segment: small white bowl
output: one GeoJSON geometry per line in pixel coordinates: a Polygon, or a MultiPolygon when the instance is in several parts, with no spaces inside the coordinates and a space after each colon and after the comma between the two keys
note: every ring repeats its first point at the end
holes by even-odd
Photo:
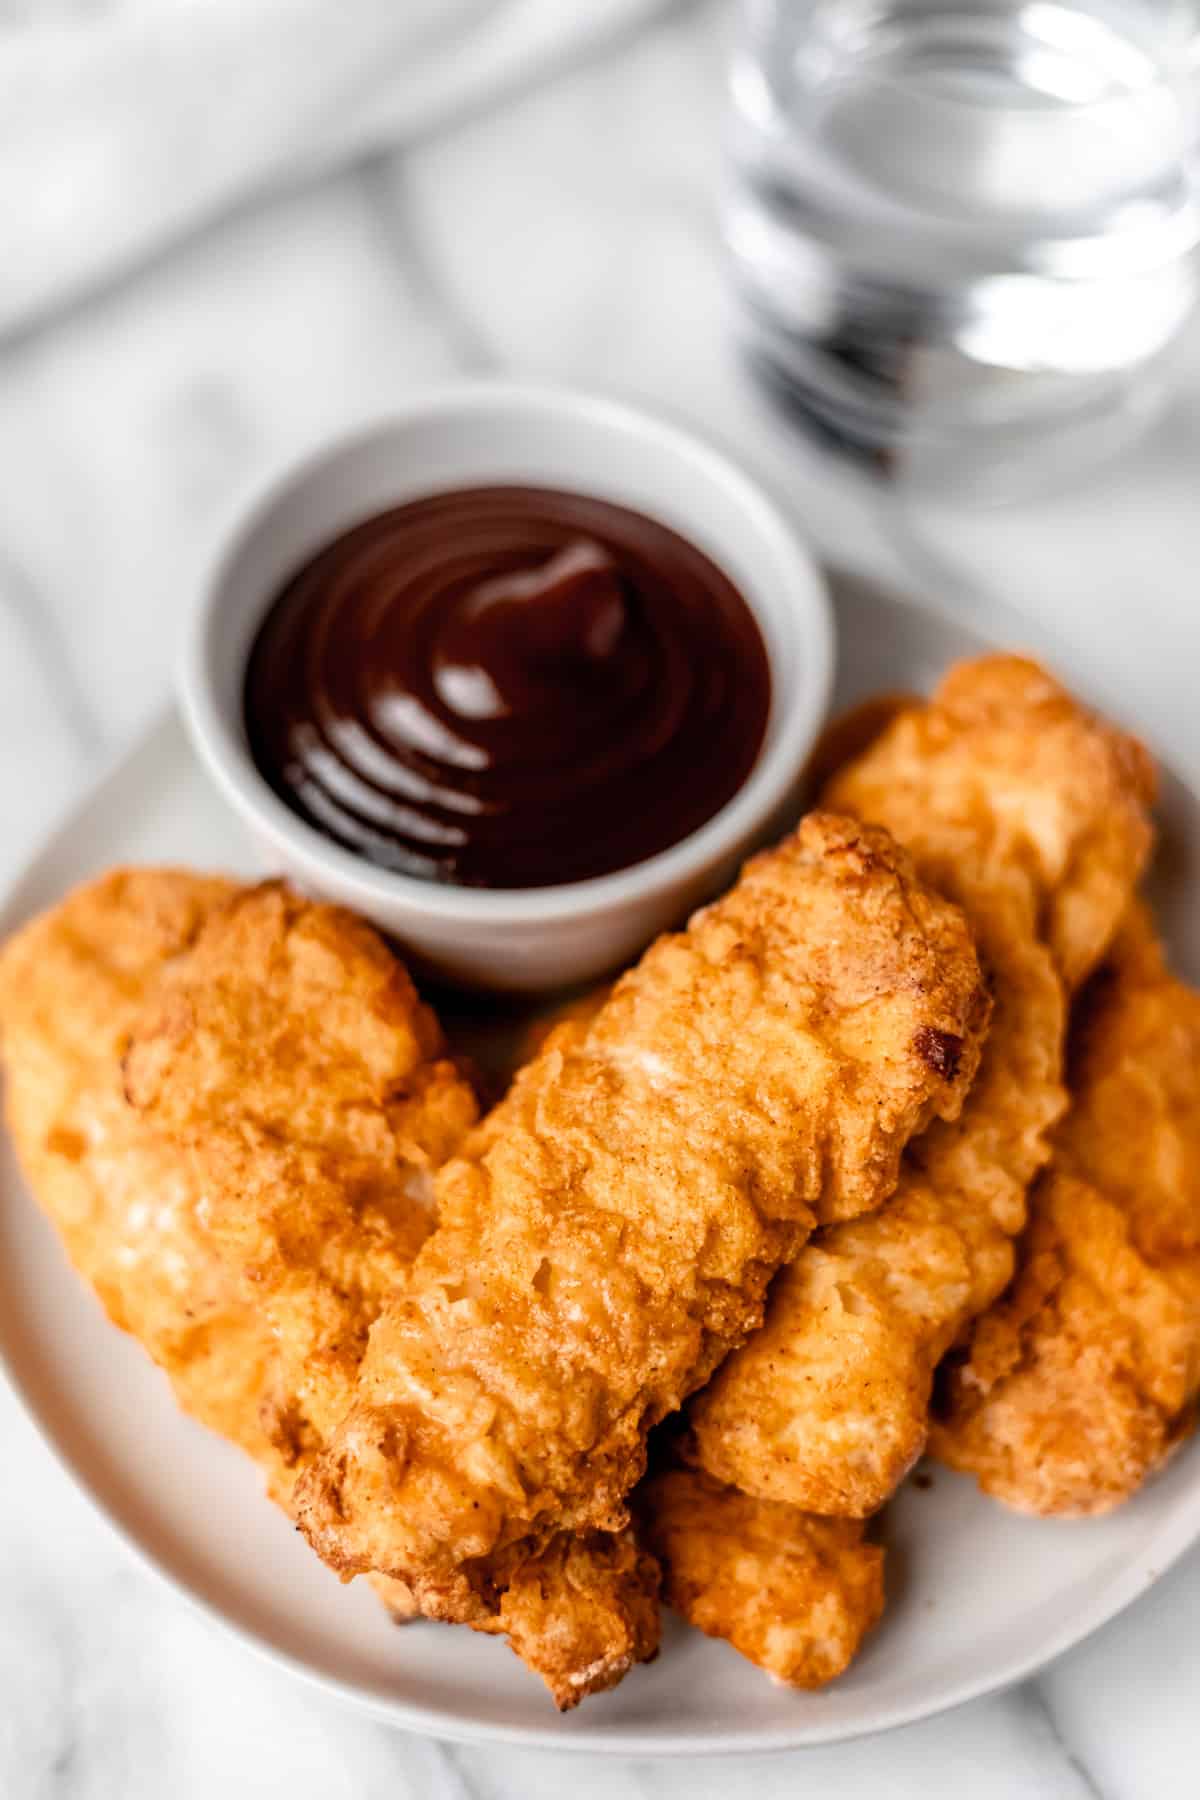
{"type": "Polygon", "coordinates": [[[460,984],[527,993],[588,980],[613,970],[731,878],[741,858],[781,820],[824,716],[832,681],[833,637],[829,599],[815,563],[784,515],[748,476],[714,449],[673,425],[604,398],[490,382],[462,384],[416,397],[379,424],[335,443],[290,469],[243,509],[202,589],[186,642],[179,682],[184,717],[202,761],[272,867],[305,889],[353,908],[396,938],[418,963],[460,984]],[[763,749],[743,787],[713,818],[685,839],[626,870],[570,884],[512,891],[459,888],[379,869],[327,839],[290,810],[260,775],[249,752],[241,713],[248,652],[265,611],[290,575],[339,533],[389,506],[439,491],[496,483],[539,485],[588,494],[653,515],[705,551],[738,586],[760,625],[769,655],[773,694],[763,749]]]}

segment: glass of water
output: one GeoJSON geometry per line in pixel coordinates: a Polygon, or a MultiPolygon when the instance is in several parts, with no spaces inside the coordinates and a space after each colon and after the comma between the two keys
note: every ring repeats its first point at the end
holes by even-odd
{"type": "Polygon", "coordinates": [[[944,489],[1025,487],[1068,475],[1123,443],[1152,410],[1164,387],[1169,348],[1197,297],[1200,202],[1195,165],[1199,109],[1195,76],[1197,4],[1167,0],[745,0],[741,43],[732,68],[732,169],[725,214],[746,346],[770,385],[828,435],[890,475],[926,478],[944,489]]]}

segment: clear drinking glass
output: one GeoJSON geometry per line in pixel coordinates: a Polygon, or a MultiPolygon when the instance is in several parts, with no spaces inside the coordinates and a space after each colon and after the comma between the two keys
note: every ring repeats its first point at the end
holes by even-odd
{"type": "Polygon", "coordinates": [[[859,450],[882,470],[958,488],[1048,481],[1110,451],[1146,418],[1163,390],[1166,352],[1196,299],[1200,229],[1197,180],[1196,3],[1176,0],[744,0],[741,42],[732,67],[732,168],[724,216],[748,350],[774,387],[842,445],[859,450]]]}

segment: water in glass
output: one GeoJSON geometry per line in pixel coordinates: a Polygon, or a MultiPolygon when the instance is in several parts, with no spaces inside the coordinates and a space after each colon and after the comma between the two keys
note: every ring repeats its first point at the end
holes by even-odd
{"type": "Polygon", "coordinates": [[[1174,0],[747,0],[742,42],[732,69],[734,155],[725,217],[747,340],[757,364],[816,420],[890,466],[958,483],[1090,459],[1123,438],[1155,398],[1153,372],[1195,300],[1200,219],[1193,169],[1197,104],[1192,72],[1193,7],[1174,0]]]}

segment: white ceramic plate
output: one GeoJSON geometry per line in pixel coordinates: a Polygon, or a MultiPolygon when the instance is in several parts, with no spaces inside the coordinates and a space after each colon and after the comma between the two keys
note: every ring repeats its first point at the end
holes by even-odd
{"type": "MultiPolygon", "coordinates": [[[[568,1716],[556,1716],[544,1691],[501,1643],[437,1625],[394,1628],[362,1584],[343,1589],[258,1491],[256,1476],[239,1454],[178,1413],[162,1378],[132,1342],[108,1325],[71,1270],[3,1148],[0,1156],[0,1345],[11,1379],[67,1467],[130,1546],[165,1580],[250,1646],[341,1698],[401,1727],[462,1739],[483,1739],[631,1754],[753,1751],[826,1742],[909,1722],[1020,1679],[1075,1643],[1142,1593],[1200,1534],[1200,1444],[1192,1445],[1128,1507],[1105,1520],[1063,1523],[1025,1521],[982,1498],[971,1484],[936,1468],[928,1490],[909,1483],[887,1514],[889,1604],[885,1621],[845,1679],[821,1694],[779,1690],[733,1652],[669,1621],[659,1661],[568,1716]]],[[[33,862],[0,918],[3,933],[101,867],[122,860],[167,860],[240,870],[248,866],[238,830],[200,772],[173,715],[162,721],[90,795],[33,862]]],[[[990,620],[987,634],[843,583],[837,597],[841,646],[840,705],[882,690],[927,689],[947,662],[996,641],[1040,647],[1028,621],[990,620]]],[[[1164,807],[1165,845],[1155,876],[1162,921],[1182,972],[1200,977],[1200,915],[1187,923],[1200,887],[1200,804],[1180,782],[1168,781],[1164,807]]],[[[1054,660],[1085,692],[1088,684],[1060,649],[1054,660]]]]}

